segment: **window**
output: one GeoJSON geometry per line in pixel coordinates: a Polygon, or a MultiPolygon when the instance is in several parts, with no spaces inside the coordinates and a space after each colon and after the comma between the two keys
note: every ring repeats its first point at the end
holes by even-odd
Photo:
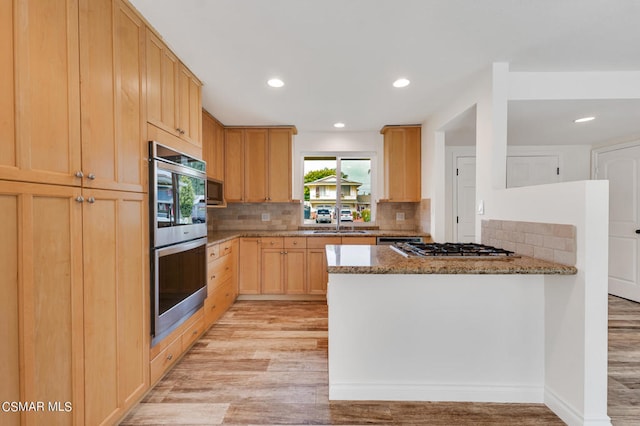
{"type": "Polygon", "coordinates": [[[304,205],[304,224],[329,223],[335,224],[339,218],[344,221],[352,221],[356,224],[373,222],[371,201],[372,197],[372,160],[370,156],[356,158],[333,156],[316,156],[310,155],[304,157],[303,171],[304,205]],[[351,216],[347,215],[347,211],[351,212],[351,216]]]}

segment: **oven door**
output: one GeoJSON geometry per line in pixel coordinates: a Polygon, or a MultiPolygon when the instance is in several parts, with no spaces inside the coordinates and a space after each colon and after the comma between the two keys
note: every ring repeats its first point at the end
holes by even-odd
{"type": "Polygon", "coordinates": [[[157,160],[153,162],[152,181],[151,185],[152,195],[153,247],[160,247],[206,236],[206,175],[181,166],[157,160]]]}
{"type": "Polygon", "coordinates": [[[207,291],[206,266],[206,250],[207,238],[201,238],[196,240],[165,247],[153,250],[152,281],[152,309],[153,339],[152,344],[156,343],[188,318],[198,309],[203,306],[207,291]]]}

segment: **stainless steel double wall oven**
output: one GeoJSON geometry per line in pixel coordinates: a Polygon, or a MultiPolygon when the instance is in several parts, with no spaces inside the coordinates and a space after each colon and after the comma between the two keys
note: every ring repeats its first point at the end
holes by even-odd
{"type": "Polygon", "coordinates": [[[189,156],[155,142],[150,142],[150,217],[151,265],[151,281],[152,345],[157,343],[203,305],[206,294],[206,248],[207,236],[206,213],[206,165],[204,161],[189,156]]]}

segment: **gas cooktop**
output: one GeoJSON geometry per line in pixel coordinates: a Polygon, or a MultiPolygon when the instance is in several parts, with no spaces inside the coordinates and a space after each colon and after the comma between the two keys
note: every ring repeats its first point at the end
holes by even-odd
{"type": "Polygon", "coordinates": [[[470,258],[491,258],[520,257],[511,251],[482,244],[468,243],[398,243],[391,246],[393,250],[406,257],[423,257],[470,258]]]}

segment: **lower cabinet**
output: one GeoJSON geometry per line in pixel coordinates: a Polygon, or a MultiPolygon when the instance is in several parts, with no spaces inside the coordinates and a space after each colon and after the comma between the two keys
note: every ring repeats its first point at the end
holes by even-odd
{"type": "Polygon", "coordinates": [[[289,237],[281,238],[262,238],[261,267],[261,294],[305,294],[307,286],[306,267],[306,237],[289,237]]]}
{"type": "Polygon", "coordinates": [[[327,266],[325,247],[327,245],[338,244],[342,244],[342,237],[320,237],[316,238],[308,238],[307,244],[308,250],[307,258],[308,264],[308,290],[309,294],[318,294],[325,295],[326,293],[328,279],[327,266]]]}
{"type": "Polygon", "coordinates": [[[240,252],[240,264],[239,268],[238,285],[239,294],[246,295],[260,294],[260,282],[261,246],[261,238],[240,238],[239,246],[240,252]]]}
{"type": "Polygon", "coordinates": [[[72,187],[0,181],[0,267],[3,277],[0,289],[0,379],[0,400],[5,401],[27,401],[60,402],[62,411],[45,410],[16,413],[2,413],[2,425],[35,424],[112,424],[143,394],[149,384],[148,355],[149,287],[146,194],[83,189],[72,187]],[[70,411],[65,411],[66,403],[70,404],[70,411]]]}
{"type": "Polygon", "coordinates": [[[353,245],[376,245],[376,238],[369,236],[347,237],[334,236],[330,237],[280,237],[240,238],[240,253],[239,294],[244,295],[270,294],[275,295],[325,295],[328,281],[327,265],[325,249],[326,245],[348,244],[353,245]]]}
{"type": "Polygon", "coordinates": [[[205,329],[205,320],[204,309],[200,309],[159,343],[152,347],[150,353],[151,360],[150,365],[150,381],[151,385],[155,384],[164,374],[181,356],[198,337],[201,336],[205,329]]]}

